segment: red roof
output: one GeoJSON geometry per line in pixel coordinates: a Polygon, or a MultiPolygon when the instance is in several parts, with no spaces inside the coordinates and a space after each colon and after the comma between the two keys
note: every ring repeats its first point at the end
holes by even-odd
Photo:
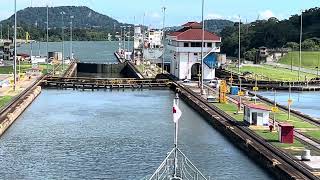
{"type": "MultiPolygon", "coordinates": [[[[202,27],[200,23],[196,22],[187,22],[189,23],[184,24],[182,29],[179,30],[171,33],[169,36],[175,37],[177,41],[198,41],[202,40],[202,27]]],[[[215,34],[207,31],[204,31],[204,40],[207,41],[216,41],[220,42],[221,40],[221,38],[215,34]]]]}
{"type": "Polygon", "coordinates": [[[278,125],[281,127],[295,127],[291,124],[287,123],[279,123],[278,125]]]}
{"type": "Polygon", "coordinates": [[[249,107],[248,108],[261,110],[270,111],[270,109],[262,105],[254,104],[246,104],[245,106],[249,107]]]}
{"type": "Polygon", "coordinates": [[[181,26],[186,27],[198,27],[198,28],[203,26],[199,23],[197,22],[189,22],[184,24],[181,26]]]}
{"type": "MultiPolygon", "coordinates": [[[[170,36],[175,36],[177,40],[181,40],[179,41],[186,40],[202,40],[202,29],[189,29],[183,32],[175,32],[170,34],[170,36]]],[[[204,40],[207,41],[221,41],[221,38],[215,34],[211,33],[207,31],[204,31],[204,40]]]]}

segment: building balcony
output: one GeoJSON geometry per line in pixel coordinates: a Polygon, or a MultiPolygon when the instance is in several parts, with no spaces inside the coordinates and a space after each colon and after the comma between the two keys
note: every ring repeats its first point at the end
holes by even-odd
{"type": "MultiPolygon", "coordinates": [[[[201,51],[201,47],[178,47],[170,45],[167,46],[168,50],[169,50],[180,53],[200,53],[201,51]]],[[[204,47],[203,50],[205,52],[209,52],[220,53],[220,47],[216,47],[212,48],[204,47]]]]}

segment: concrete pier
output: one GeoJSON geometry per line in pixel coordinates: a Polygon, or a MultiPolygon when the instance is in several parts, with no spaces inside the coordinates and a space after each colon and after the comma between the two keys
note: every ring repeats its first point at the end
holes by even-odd
{"type": "Polygon", "coordinates": [[[20,98],[8,108],[10,109],[6,114],[2,114],[2,116],[0,122],[0,137],[12,124],[25,110],[33,101],[41,92],[41,88],[42,87],[38,86],[37,87],[33,89],[28,92],[22,97],[20,98]]]}
{"type": "Polygon", "coordinates": [[[265,168],[271,173],[278,179],[318,179],[318,177],[308,170],[308,168],[297,162],[294,159],[275,147],[268,143],[260,137],[247,128],[242,126],[235,121],[233,121],[233,118],[224,112],[215,107],[211,106],[199,95],[180,84],[176,83],[172,83],[172,89],[180,93],[180,97],[184,100],[201,115],[206,119],[208,123],[218,130],[232,141],[236,145],[246,153],[250,157],[260,165],[265,168]]]}

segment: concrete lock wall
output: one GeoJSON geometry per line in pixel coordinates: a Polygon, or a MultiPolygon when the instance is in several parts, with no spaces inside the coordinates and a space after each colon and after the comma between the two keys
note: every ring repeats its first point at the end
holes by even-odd
{"type": "Polygon", "coordinates": [[[42,87],[38,86],[37,87],[29,92],[28,93],[26,97],[24,97],[24,99],[14,107],[9,107],[14,109],[7,114],[5,118],[0,124],[0,137],[11,125],[24,111],[33,101],[41,92],[41,88],[42,87]]]}

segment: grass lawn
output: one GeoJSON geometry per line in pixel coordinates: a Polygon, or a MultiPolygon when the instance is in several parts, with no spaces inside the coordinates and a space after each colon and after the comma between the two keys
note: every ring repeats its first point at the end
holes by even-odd
{"type": "MultiPolygon", "coordinates": [[[[0,69],[0,74],[12,74],[13,72],[13,67],[11,66],[1,66],[0,69]]],[[[32,64],[28,63],[21,63],[20,66],[21,73],[25,73],[27,71],[32,68],[32,64]]],[[[47,65],[45,64],[39,64],[39,66],[42,70],[43,73],[45,73],[47,68],[47,65]]],[[[17,72],[19,72],[19,65],[17,65],[17,72]]],[[[53,68],[51,67],[53,66],[49,64],[49,69],[53,68]]]]}
{"type": "MultiPolygon", "coordinates": [[[[252,77],[254,78],[256,74],[258,79],[270,80],[289,81],[297,81],[298,79],[298,71],[293,71],[283,68],[276,68],[272,66],[266,65],[260,65],[258,66],[243,66],[240,68],[240,72],[250,72],[255,75],[252,77]]],[[[316,75],[305,73],[301,73],[300,78],[304,80],[306,76],[309,79],[316,77],[316,75]]],[[[227,69],[234,71],[234,72],[238,72],[238,68],[234,67],[230,67],[227,69]]]]}
{"type": "Polygon", "coordinates": [[[2,107],[8,103],[10,102],[13,97],[11,96],[2,96],[4,97],[0,97],[0,107],[2,107]]]}
{"type": "Polygon", "coordinates": [[[315,139],[320,140],[320,131],[318,130],[308,130],[310,131],[302,132],[305,134],[315,138],[315,139]]]}
{"type": "MultiPolygon", "coordinates": [[[[318,51],[303,51],[302,54],[301,64],[302,66],[303,67],[316,70],[315,67],[320,66],[320,52],[318,51]]],[[[292,64],[295,66],[299,66],[299,51],[293,51],[295,52],[290,52],[282,58],[279,61],[279,63],[290,65],[291,65],[291,58],[292,60],[292,64]]]]}
{"type": "Polygon", "coordinates": [[[215,106],[224,111],[228,114],[230,115],[238,121],[243,121],[243,114],[234,114],[234,112],[237,112],[238,108],[236,107],[238,106],[232,103],[225,104],[221,103],[214,103],[215,106]]]}
{"type": "Polygon", "coordinates": [[[292,144],[287,144],[281,143],[279,142],[278,133],[277,131],[270,132],[267,130],[255,130],[256,133],[262,137],[268,142],[280,148],[293,155],[301,155],[302,150],[305,148],[306,148],[306,146],[296,139],[294,139],[294,143],[292,144]]]}

